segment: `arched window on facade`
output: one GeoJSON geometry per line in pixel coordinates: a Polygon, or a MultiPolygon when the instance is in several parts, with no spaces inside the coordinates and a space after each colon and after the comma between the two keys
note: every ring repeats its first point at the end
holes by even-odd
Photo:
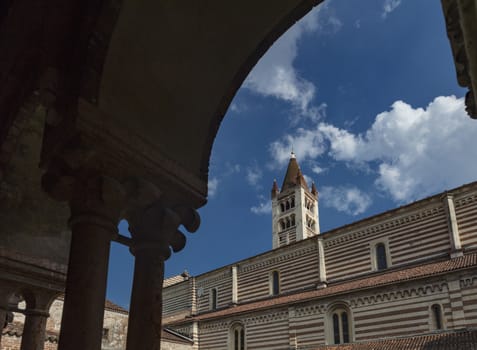
{"type": "Polygon", "coordinates": [[[293,214],[291,217],[291,225],[292,227],[296,225],[295,218],[295,217],[293,214]]]}
{"type": "Polygon", "coordinates": [[[286,228],[290,228],[291,224],[291,222],[289,218],[287,218],[286,221],[286,228]]]}
{"type": "Polygon", "coordinates": [[[284,221],[280,221],[281,230],[285,230],[286,226],[284,221]]]}
{"type": "Polygon", "coordinates": [[[288,210],[290,209],[290,202],[287,200],[286,202],[285,209],[288,210]]]}
{"type": "Polygon", "coordinates": [[[284,203],[280,203],[281,212],[284,212],[285,211],[285,207],[284,203]]]}
{"type": "Polygon", "coordinates": [[[211,308],[213,310],[217,309],[218,301],[218,293],[217,288],[214,288],[212,289],[211,290],[210,302],[211,308]]]}
{"type": "Polygon", "coordinates": [[[246,348],[245,330],[243,325],[240,323],[236,323],[231,327],[230,331],[229,342],[229,349],[232,350],[245,350],[246,348]]]}
{"type": "Polygon", "coordinates": [[[388,267],[387,263],[386,248],[384,243],[379,243],[375,245],[376,260],[376,264],[377,270],[382,270],[387,268],[388,267]]]}
{"type": "Polygon", "coordinates": [[[291,208],[294,208],[295,206],[295,200],[293,196],[291,199],[291,208]]]}
{"type": "Polygon", "coordinates": [[[278,295],[280,292],[280,276],[279,271],[272,271],[271,275],[270,286],[271,295],[278,295]]]}
{"type": "Polygon", "coordinates": [[[346,306],[338,305],[330,310],[328,316],[329,322],[328,337],[328,343],[333,344],[341,344],[348,343],[352,341],[352,328],[351,321],[350,312],[346,306]]]}
{"type": "Polygon", "coordinates": [[[437,304],[433,304],[430,311],[431,315],[431,324],[432,330],[439,330],[444,329],[443,318],[442,308],[441,305],[437,304]]]}

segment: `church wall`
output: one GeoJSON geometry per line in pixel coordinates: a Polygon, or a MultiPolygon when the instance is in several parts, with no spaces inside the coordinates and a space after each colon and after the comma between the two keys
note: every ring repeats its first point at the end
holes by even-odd
{"type": "Polygon", "coordinates": [[[315,287],[318,280],[319,266],[317,243],[316,240],[306,240],[273,251],[269,254],[245,261],[239,264],[238,280],[238,295],[239,303],[270,296],[270,274],[274,271],[278,271],[280,276],[280,293],[284,293],[306,289],[315,287]]]}
{"type": "Polygon", "coordinates": [[[245,329],[247,349],[287,349],[291,348],[306,349],[326,343],[332,333],[331,311],[335,305],[344,305],[349,311],[353,341],[364,341],[387,337],[420,335],[436,330],[432,318],[431,306],[437,304],[441,305],[444,329],[455,329],[462,328],[452,322],[456,314],[451,302],[454,294],[449,289],[450,279],[460,281],[464,303],[466,326],[471,327],[476,324],[477,318],[476,306],[477,300],[477,274],[472,278],[448,275],[447,277],[428,278],[417,282],[408,282],[403,284],[363,291],[356,291],[350,294],[332,297],[286,306],[281,306],[234,316],[225,316],[220,319],[199,321],[199,349],[227,349],[230,327],[237,322],[243,324],[245,329]]]}
{"type": "Polygon", "coordinates": [[[371,251],[378,242],[384,242],[388,247],[388,252],[390,259],[390,266],[411,263],[434,256],[447,254],[450,249],[450,244],[446,216],[442,204],[438,202],[397,216],[392,219],[383,218],[381,222],[374,223],[361,229],[356,229],[351,232],[342,234],[325,236],[324,244],[325,248],[325,258],[328,280],[347,278],[372,271],[372,256],[371,251]]]}
{"type": "Polygon", "coordinates": [[[477,275],[473,275],[461,280],[462,297],[465,320],[468,327],[477,327],[477,275]]]}
{"type": "Polygon", "coordinates": [[[456,195],[454,199],[457,221],[462,246],[466,249],[477,249],[477,192],[473,190],[473,192],[456,195]]]}
{"type": "Polygon", "coordinates": [[[363,341],[382,337],[401,336],[408,336],[433,331],[431,308],[432,304],[438,304],[442,307],[443,313],[444,325],[451,325],[451,318],[449,294],[446,280],[439,280],[428,283],[418,284],[409,284],[400,288],[382,289],[372,293],[367,293],[351,299],[355,336],[355,341],[363,341]]]}
{"type": "Polygon", "coordinates": [[[220,308],[228,306],[232,303],[232,274],[230,265],[225,267],[196,277],[197,295],[197,310],[199,313],[208,311],[212,309],[211,300],[211,292],[214,287],[217,291],[217,308],[220,308]]]}
{"type": "Polygon", "coordinates": [[[163,289],[163,316],[168,317],[179,314],[190,314],[192,303],[192,279],[190,279],[185,281],[177,283],[168,287],[163,289]]]}

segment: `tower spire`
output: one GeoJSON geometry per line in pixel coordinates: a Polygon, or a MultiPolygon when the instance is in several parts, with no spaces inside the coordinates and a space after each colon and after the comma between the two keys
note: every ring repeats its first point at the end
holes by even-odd
{"type": "Polygon", "coordinates": [[[272,204],[272,223],[273,227],[272,232],[274,249],[287,244],[314,236],[319,234],[318,203],[318,198],[315,184],[313,182],[311,192],[299,166],[295,155],[292,151],[281,189],[279,189],[275,179],[271,190],[272,204]]]}

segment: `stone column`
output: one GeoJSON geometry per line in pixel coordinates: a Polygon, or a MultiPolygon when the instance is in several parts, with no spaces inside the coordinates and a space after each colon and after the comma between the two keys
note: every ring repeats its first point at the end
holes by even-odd
{"type": "Polygon", "coordinates": [[[25,320],[21,343],[21,350],[43,350],[44,348],[46,329],[47,318],[49,317],[49,309],[51,304],[54,299],[55,295],[50,292],[36,290],[30,293],[26,293],[25,297],[26,301],[25,320]]]}
{"type": "Polygon", "coordinates": [[[117,234],[117,227],[123,202],[123,187],[113,179],[102,176],[93,170],[81,168],[70,175],[65,175],[53,169],[42,178],[44,189],[55,198],[69,200],[71,215],[69,222],[72,232],[63,311],[58,350],[101,350],[103,320],[110,247],[110,242],[117,234]]]}
{"type": "Polygon", "coordinates": [[[44,310],[36,309],[33,309],[25,311],[25,322],[22,336],[21,345],[21,350],[43,350],[44,346],[45,339],[46,325],[47,319],[49,315],[48,311],[44,310]]]}
{"type": "MultiPolygon", "coordinates": [[[[0,332],[0,349],[1,347],[1,340],[2,334],[1,330],[6,326],[7,315],[8,311],[8,300],[12,292],[8,287],[2,285],[1,287],[0,285],[0,327],[1,325],[0,332]]],[[[2,283],[3,285],[3,281],[1,281],[2,283]]]]}
{"type": "MultiPolygon", "coordinates": [[[[160,345],[162,326],[162,289],[164,273],[164,261],[171,255],[170,246],[175,253],[185,247],[186,237],[177,229],[180,224],[184,225],[188,231],[193,232],[199,227],[199,216],[194,210],[181,207],[169,208],[158,199],[151,204],[137,205],[128,212],[129,229],[132,236],[131,252],[135,257],[135,267],[129,317],[127,341],[127,348],[132,350],[141,349],[155,350],[160,349],[160,345]]],[[[157,189],[156,193],[159,198],[160,193],[157,189]]]]}

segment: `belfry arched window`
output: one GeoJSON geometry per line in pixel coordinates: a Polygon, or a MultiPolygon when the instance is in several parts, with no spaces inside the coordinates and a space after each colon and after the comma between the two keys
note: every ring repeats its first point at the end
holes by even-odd
{"type": "Polygon", "coordinates": [[[293,196],[291,199],[291,208],[294,208],[295,206],[295,200],[293,196]]]}
{"type": "Polygon", "coordinates": [[[284,203],[280,203],[281,212],[284,212],[285,211],[285,207],[284,203]]]}
{"type": "Polygon", "coordinates": [[[229,349],[232,350],[245,350],[246,348],[245,330],[243,325],[240,323],[234,323],[230,329],[229,342],[229,349]]]}
{"type": "Polygon", "coordinates": [[[290,202],[288,201],[286,201],[286,205],[285,206],[286,210],[290,209],[290,202]]]}

